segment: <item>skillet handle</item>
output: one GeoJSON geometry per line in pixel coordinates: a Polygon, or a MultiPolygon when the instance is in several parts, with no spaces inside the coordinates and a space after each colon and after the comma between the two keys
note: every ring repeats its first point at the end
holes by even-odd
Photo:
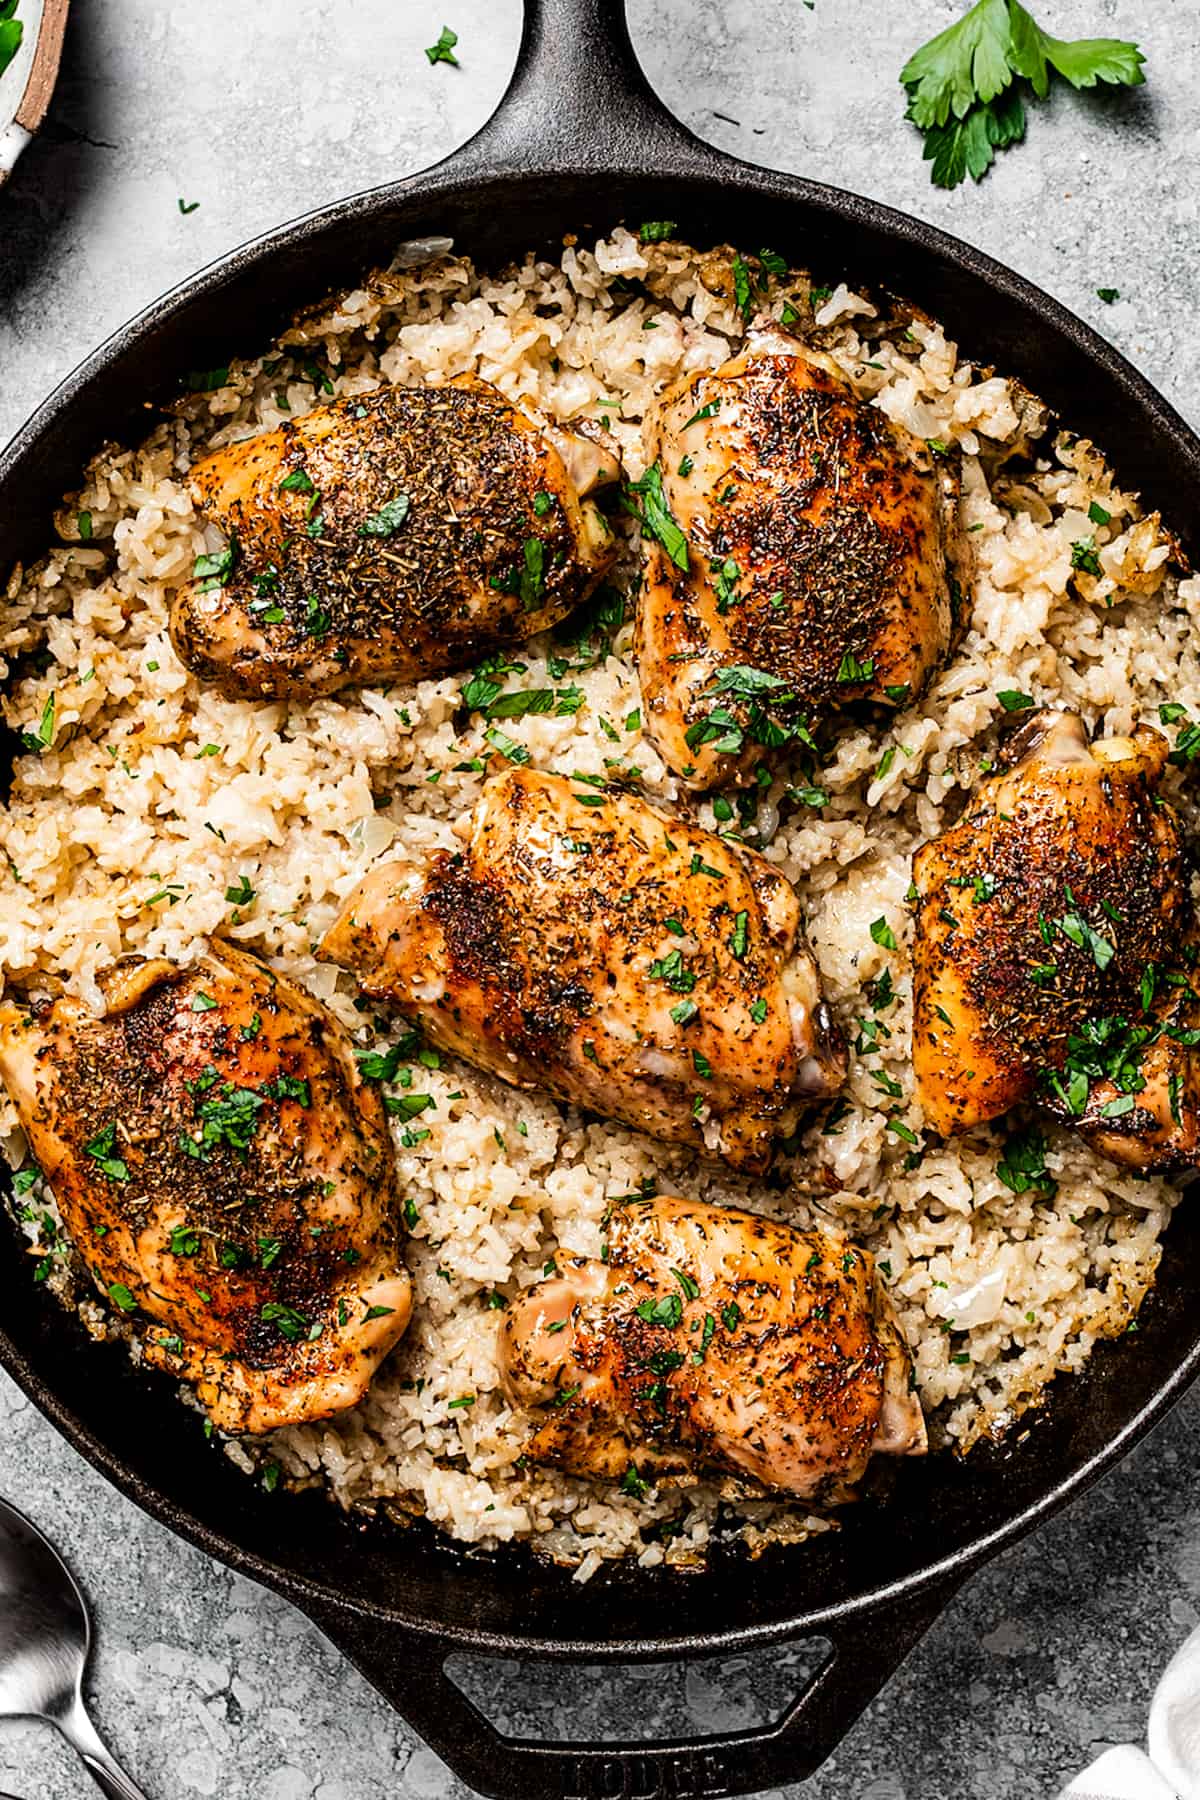
{"type": "Polygon", "coordinates": [[[653,176],[665,165],[676,175],[691,162],[711,173],[713,159],[723,154],[702,143],[668,111],[647,82],[631,42],[626,17],[626,0],[524,0],[523,32],[513,75],[499,106],[480,132],[453,157],[453,163],[472,162],[483,172],[569,169],[600,174],[618,168],[653,176]]]}
{"type": "MultiPolygon", "coordinates": [[[[776,1723],[744,1732],[650,1743],[609,1741],[587,1744],[511,1738],[501,1733],[445,1674],[446,1647],[435,1639],[403,1631],[340,1609],[307,1606],[311,1618],[462,1780],[492,1800],[726,1800],[805,1779],[820,1767],[957,1591],[959,1576],[855,1617],[818,1626],[813,1634],[829,1638],[832,1651],[783,1717],[776,1723]]],[[[515,1643],[506,1654],[521,1654],[515,1643]]]]}

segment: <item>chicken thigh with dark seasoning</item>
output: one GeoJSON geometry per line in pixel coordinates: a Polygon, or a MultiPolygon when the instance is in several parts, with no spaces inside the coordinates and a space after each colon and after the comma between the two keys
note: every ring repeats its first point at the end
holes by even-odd
{"type": "Polygon", "coordinates": [[[195,579],[178,595],[170,625],[175,648],[187,666],[233,698],[326,694],[344,686],[409,681],[460,667],[550,627],[587,597],[615,556],[615,540],[589,493],[621,472],[616,448],[597,427],[543,429],[487,383],[465,377],[441,387],[385,388],[336,400],[277,428],[212,451],[191,469],[190,486],[196,505],[225,536],[225,548],[197,560],[195,579]]]}
{"type": "Polygon", "coordinates": [[[501,1328],[503,1380],[514,1402],[539,1416],[526,1455],[584,1477],[617,1482],[636,1496],[651,1482],[724,1473],[820,1505],[848,1499],[873,1454],[920,1455],[928,1446],[909,1353],[870,1254],[839,1237],[775,1223],[748,1212],[661,1195],[617,1204],[606,1226],[606,1260],[579,1259],[529,1289],[510,1306],[501,1328]]]}
{"type": "Polygon", "coordinates": [[[1114,1159],[1138,1170],[1166,1172],[1200,1165],[1200,999],[1196,993],[1197,934],[1180,818],[1157,791],[1168,756],[1168,744],[1153,727],[1091,742],[1077,714],[1046,712],[1032,717],[1007,748],[1009,767],[982,784],[956,825],[917,853],[913,868],[918,910],[914,963],[913,1061],[919,1099],[929,1128],[943,1134],[964,1131],[1033,1099],[1114,1159]]]}
{"type": "Polygon", "coordinates": [[[0,1009],[0,1074],[14,1100],[33,1155],[55,1195],[74,1244],[110,1303],[133,1319],[147,1361],[193,1384],[212,1421],[225,1432],[254,1432],[323,1418],[356,1403],[410,1319],[410,1283],[400,1255],[396,1183],[391,1138],[378,1094],[359,1077],[350,1040],[327,1009],[250,956],[216,941],[185,969],[162,959],[124,961],[101,978],[108,1011],[100,1018],[73,998],[23,1010],[10,1003],[0,1009]]]}
{"type": "Polygon", "coordinates": [[[958,639],[966,622],[972,565],[959,518],[961,473],[958,453],[925,444],[856,393],[831,359],[781,331],[752,332],[744,351],[714,371],[691,374],[663,395],[651,439],[652,469],[642,484],[647,571],[638,610],[637,655],[648,729],[673,770],[696,790],[747,777],[767,754],[853,701],[868,700],[896,710],[915,697],[958,639]]]}
{"type": "Polygon", "coordinates": [[[322,955],[354,971],[366,992],[392,1001],[420,1019],[432,1041],[520,1087],[536,1088],[669,1141],[688,1143],[746,1173],[766,1168],[775,1138],[792,1133],[803,1106],[837,1091],[845,1076],[844,1048],[822,998],[815,964],[802,935],[799,904],[791,886],[764,858],[679,818],[664,816],[635,794],[520,768],[490,779],[470,820],[465,850],[438,853],[424,871],[393,863],[376,868],[350,896],[322,945],[322,955]]]}

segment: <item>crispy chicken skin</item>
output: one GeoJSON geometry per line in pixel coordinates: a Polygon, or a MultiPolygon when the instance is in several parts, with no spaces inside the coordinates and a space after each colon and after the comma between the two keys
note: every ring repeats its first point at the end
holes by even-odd
{"type": "Polygon", "coordinates": [[[356,972],[364,989],[420,1016],[432,1041],[522,1088],[545,1088],[557,1097],[670,1141],[691,1144],[745,1172],[764,1169],[775,1137],[792,1131],[803,1104],[837,1091],[845,1075],[844,1049],[824,1005],[793,889],[763,858],[679,819],[665,817],[636,796],[524,769],[491,778],[470,820],[465,852],[437,854],[422,876],[394,863],[377,868],[351,893],[320,954],[356,972]]]}
{"type": "Polygon", "coordinates": [[[1157,730],[1139,725],[1130,737],[1089,740],[1077,714],[1044,712],[1029,720],[1008,747],[1009,767],[980,786],[957,825],[920,850],[913,861],[918,910],[914,965],[914,1071],[927,1125],[943,1134],[964,1131],[1032,1098],[1078,1129],[1104,1153],[1137,1169],[1167,1171],[1200,1163],[1200,1081],[1188,1036],[1200,1022],[1192,972],[1196,936],[1179,817],[1156,793],[1169,748],[1157,730]]]}
{"type": "Polygon", "coordinates": [[[253,1433],[328,1416],[360,1400],[376,1367],[408,1326],[411,1287],[399,1253],[397,1195],[391,1142],[379,1096],[358,1075],[350,1043],[340,1024],[317,1002],[238,949],[216,942],[186,970],[161,959],[122,961],[102,979],[108,1010],[102,1019],[69,997],[32,1012],[0,1007],[0,1073],[17,1106],[32,1154],[49,1182],[80,1254],[102,1290],[136,1321],[147,1361],[193,1383],[213,1422],[224,1431],[253,1433]]]}
{"type": "Polygon", "coordinates": [[[484,654],[515,645],[556,622],[586,597],[613,559],[615,544],[602,514],[583,494],[620,473],[616,448],[574,432],[542,430],[490,385],[464,377],[443,387],[389,388],[340,399],[271,430],[212,452],[193,467],[190,484],[195,503],[235,549],[231,572],[194,580],[176,599],[170,631],[182,661],[229,696],[321,695],[352,684],[408,681],[465,665],[484,654]]]}
{"type": "Polygon", "coordinates": [[[617,1205],[607,1226],[607,1261],[579,1260],[558,1277],[537,1283],[509,1308],[502,1327],[501,1356],[505,1383],[514,1402],[541,1415],[525,1454],[579,1475],[627,1484],[722,1471],[800,1498],[827,1503],[849,1497],[873,1453],[922,1454],[927,1445],[907,1347],[869,1253],[825,1232],[805,1232],[744,1212],[661,1195],[617,1205]]]}
{"type": "Polygon", "coordinates": [[[745,350],[715,371],[692,374],[666,392],[660,403],[651,448],[661,468],[665,502],[688,541],[688,569],[681,570],[658,541],[647,543],[645,580],[638,611],[637,654],[648,728],[670,766],[697,790],[747,775],[764,757],[751,728],[739,747],[707,722],[715,706],[747,725],[737,706],[713,694],[721,669],[748,666],[778,680],[777,693],[811,722],[856,699],[897,706],[918,693],[965,625],[971,564],[959,520],[960,464],[956,455],[940,456],[855,393],[831,361],[783,332],[752,332],[745,350]]]}

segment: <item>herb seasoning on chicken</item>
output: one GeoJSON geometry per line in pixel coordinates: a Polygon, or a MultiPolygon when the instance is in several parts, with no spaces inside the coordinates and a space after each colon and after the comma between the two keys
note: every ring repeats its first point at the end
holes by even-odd
{"type": "Polygon", "coordinates": [[[873,1453],[922,1454],[927,1441],[908,1350],[870,1254],[839,1237],[787,1227],[747,1212],[661,1195],[617,1204],[609,1220],[605,1261],[580,1260],[526,1291],[506,1313],[500,1346],[506,1384],[516,1403],[539,1412],[540,1422],[525,1454],[579,1475],[617,1482],[636,1494],[649,1482],[719,1471],[825,1505],[850,1498],[873,1453]]]}
{"type": "Polygon", "coordinates": [[[1179,817],[1156,792],[1169,749],[1159,732],[1140,724],[1130,736],[1089,741],[1080,718],[1066,712],[1037,714],[1008,746],[1009,768],[983,784],[956,825],[917,852],[913,868],[919,908],[914,963],[914,1072],[926,1122],[939,1133],[961,1132],[1034,1098],[1112,1158],[1143,1170],[1181,1169],[1200,1163],[1200,1002],[1193,988],[1197,941],[1179,817]]]}
{"type": "Polygon", "coordinates": [[[32,1149],[92,1275],[117,1309],[136,1314],[145,1360],[193,1383],[213,1422],[225,1431],[257,1432],[325,1417],[356,1403],[409,1320],[410,1282],[400,1257],[393,1151],[381,1101],[360,1077],[344,1030],[320,1004],[241,951],[217,942],[186,970],[161,959],[118,963],[102,980],[108,1011],[101,1019],[70,998],[27,1012],[9,1004],[0,1010],[0,1067],[32,1149]]]}
{"type": "Polygon", "coordinates": [[[324,694],[349,685],[408,681],[465,665],[488,653],[517,644],[552,625],[584,599],[613,560],[616,546],[603,516],[585,494],[619,474],[617,451],[602,434],[541,428],[487,383],[464,377],[443,387],[385,388],[333,402],[270,431],[215,450],[194,466],[189,486],[197,504],[226,537],[225,549],[197,560],[196,577],[176,600],[171,627],[175,646],[186,665],[233,697],[324,694]]]}
{"type": "Polygon", "coordinates": [[[857,699],[899,708],[917,694],[965,627],[970,564],[959,522],[960,469],[957,454],[926,445],[856,394],[832,360],[778,331],[751,333],[748,348],[716,370],[690,374],[662,397],[650,449],[657,459],[640,487],[647,548],[646,579],[638,614],[638,660],[648,728],[671,767],[697,790],[747,776],[772,748],[805,737],[808,725],[857,699]],[[751,692],[728,680],[730,671],[754,678],[751,692]]]}
{"type": "Polygon", "coordinates": [[[518,769],[492,778],[469,822],[470,840],[464,853],[437,855],[422,878],[395,864],[376,869],[349,898],[323,943],[321,954],[355,971],[364,988],[420,1016],[431,1040],[519,1086],[534,1087],[667,1140],[689,1143],[748,1173],[767,1167],[774,1138],[791,1133],[804,1104],[835,1092],[845,1076],[843,1047],[822,998],[815,964],[801,933],[799,902],[787,881],[756,853],[656,810],[639,797],[575,779],[518,769]]]}

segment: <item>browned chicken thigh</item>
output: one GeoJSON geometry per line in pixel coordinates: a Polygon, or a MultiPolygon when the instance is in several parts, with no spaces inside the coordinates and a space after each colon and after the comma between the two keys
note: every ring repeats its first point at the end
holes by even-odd
{"type": "Polygon", "coordinates": [[[326,693],[353,684],[407,681],[459,667],[548,628],[585,598],[613,559],[615,544],[603,516],[585,494],[620,474],[616,447],[574,431],[542,429],[488,384],[464,377],[443,387],[389,388],[336,400],[276,429],[213,451],[194,466],[189,484],[197,506],[226,536],[226,549],[198,560],[195,579],[176,600],[170,627],[176,650],[190,668],[231,696],[283,696],[326,693]]]}
{"type": "Polygon", "coordinates": [[[25,1012],[10,1003],[0,1010],[0,1074],[13,1097],[32,1153],[55,1194],[75,1245],[99,1286],[120,1310],[135,1316],[146,1360],[192,1383],[214,1423],[225,1431],[256,1432],[327,1416],[354,1404],[409,1321],[411,1286],[400,1256],[393,1152],[380,1098],[358,1075],[351,1044],[339,1023],[317,1002],[241,951],[217,942],[186,970],[161,959],[123,961],[101,978],[108,1010],[102,1019],[71,998],[25,1012]]]}
{"type": "Polygon", "coordinates": [[[960,469],[957,454],[938,454],[856,394],[831,360],[780,331],[752,333],[745,350],[715,371],[691,374],[662,396],[652,443],[651,485],[661,479],[661,501],[678,531],[664,530],[648,494],[646,579],[639,604],[637,651],[647,726],[672,769],[697,790],[749,774],[771,748],[850,701],[866,699],[896,708],[918,693],[965,626],[970,564],[959,522],[960,469]]]}
{"type": "Polygon", "coordinates": [[[468,847],[460,854],[439,853],[422,874],[393,863],[374,869],[349,898],[322,946],[322,955],[355,971],[366,992],[391,1000],[422,1020],[433,1041],[518,1086],[535,1087],[669,1141],[685,1142],[748,1172],[766,1167],[774,1138],[792,1131],[803,1104],[837,1091],[845,1074],[844,1049],[827,1013],[792,887],[762,857],[680,819],[664,817],[638,796],[532,770],[513,770],[490,780],[470,821],[468,847]]]}
{"type": "Polygon", "coordinates": [[[827,1503],[848,1497],[873,1453],[921,1454],[927,1441],[907,1347],[870,1255],[841,1238],[777,1224],[747,1212],[661,1196],[617,1204],[608,1222],[606,1261],[579,1261],[528,1290],[510,1307],[502,1327],[501,1354],[506,1384],[516,1403],[543,1415],[525,1454],[578,1475],[616,1481],[636,1493],[644,1481],[725,1472],[807,1500],[827,1503]]]}
{"type": "Polygon", "coordinates": [[[1179,817],[1156,792],[1169,749],[1158,731],[1139,725],[1131,737],[1089,741],[1081,720],[1072,713],[1041,713],[1027,723],[1008,748],[1011,767],[982,784],[957,824],[918,852],[913,864],[918,910],[915,952],[913,1061],[920,1101],[929,1127],[942,1134],[966,1130],[1034,1098],[1116,1160],[1147,1170],[1170,1170],[1200,1163],[1200,1073],[1196,1060],[1200,1005],[1193,987],[1197,940],[1179,817]]]}

